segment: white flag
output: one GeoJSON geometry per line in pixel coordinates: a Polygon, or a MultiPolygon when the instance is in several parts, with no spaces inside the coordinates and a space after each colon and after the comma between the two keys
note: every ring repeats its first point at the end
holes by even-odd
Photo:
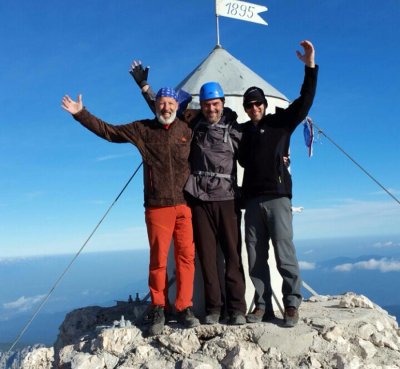
{"type": "Polygon", "coordinates": [[[264,6],[255,4],[237,0],[216,0],[216,16],[224,16],[257,23],[267,25],[267,22],[259,16],[259,13],[269,10],[264,6]]]}

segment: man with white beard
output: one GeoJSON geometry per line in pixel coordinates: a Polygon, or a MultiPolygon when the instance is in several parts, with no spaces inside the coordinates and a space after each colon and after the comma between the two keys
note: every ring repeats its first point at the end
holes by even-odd
{"type": "Polygon", "coordinates": [[[62,107],[86,128],[102,138],[114,143],[131,143],[137,147],[143,158],[144,178],[144,197],[145,217],[150,247],[149,286],[151,295],[152,311],[150,315],[151,323],[149,330],[149,335],[157,335],[162,332],[165,322],[165,309],[168,309],[167,260],[168,252],[173,236],[175,248],[175,254],[177,292],[175,304],[179,322],[188,328],[194,327],[200,324],[192,311],[192,303],[194,272],[194,259],[195,253],[193,240],[192,217],[191,209],[187,205],[183,192],[183,188],[190,172],[188,159],[189,155],[192,131],[187,124],[176,117],[178,106],[178,97],[176,91],[171,88],[161,88],[156,95],[156,118],[136,121],[122,125],[112,125],[96,117],[83,107],[81,94],[76,102],[67,95],[62,98],[62,107]]]}
{"type": "MultiPolygon", "coordinates": [[[[236,160],[241,134],[239,125],[236,121],[237,115],[230,109],[225,107],[224,93],[219,83],[211,81],[206,83],[201,87],[199,95],[201,110],[182,113],[193,131],[193,136],[189,161],[190,161],[191,172],[184,188],[193,213],[193,225],[195,245],[201,266],[204,286],[205,314],[204,324],[216,324],[225,319],[225,309],[229,317],[228,323],[232,325],[241,325],[246,323],[245,280],[241,257],[241,213],[238,200],[237,171],[236,160]],[[218,249],[222,251],[224,262],[224,278],[220,278],[218,249]]],[[[152,111],[154,111],[154,95],[147,81],[148,68],[144,69],[140,62],[134,61],[130,72],[141,90],[152,111]]],[[[184,91],[180,90],[181,112],[187,105],[184,91]]]]}

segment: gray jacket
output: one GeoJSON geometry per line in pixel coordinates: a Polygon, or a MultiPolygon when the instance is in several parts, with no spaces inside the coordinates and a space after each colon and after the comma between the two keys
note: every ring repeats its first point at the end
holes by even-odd
{"type": "Polygon", "coordinates": [[[241,137],[241,128],[236,121],[237,114],[228,108],[224,108],[224,113],[220,121],[215,124],[209,124],[201,114],[190,123],[193,130],[193,134],[189,159],[191,172],[184,188],[185,191],[196,199],[204,201],[220,201],[236,199],[239,195],[237,183],[237,158],[238,148],[241,137]]]}

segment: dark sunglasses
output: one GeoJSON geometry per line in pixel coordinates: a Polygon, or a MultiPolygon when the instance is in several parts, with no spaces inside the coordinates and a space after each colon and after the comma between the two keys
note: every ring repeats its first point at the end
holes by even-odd
{"type": "Polygon", "coordinates": [[[256,107],[260,107],[263,103],[264,102],[255,101],[257,102],[253,102],[245,103],[244,106],[245,109],[249,109],[253,107],[254,104],[256,107]]]}

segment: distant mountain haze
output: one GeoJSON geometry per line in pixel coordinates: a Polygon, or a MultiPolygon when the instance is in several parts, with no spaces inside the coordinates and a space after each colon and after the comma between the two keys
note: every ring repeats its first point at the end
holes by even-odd
{"type": "MultiPolygon", "coordinates": [[[[295,242],[303,279],[318,293],[322,295],[340,294],[349,291],[364,295],[374,302],[385,308],[400,320],[400,295],[396,292],[400,276],[400,243],[396,240],[340,239],[338,240],[304,240],[295,242]]],[[[55,341],[59,327],[67,313],[74,309],[87,306],[113,306],[116,300],[127,300],[130,294],[134,299],[137,292],[142,299],[148,292],[148,250],[95,253],[84,253],[78,258],[54,292],[42,310],[22,337],[21,345],[39,343],[50,345],[55,341]]],[[[49,291],[58,277],[71,260],[74,255],[63,255],[13,259],[0,259],[0,343],[7,348],[31,317],[35,309],[49,291]]],[[[303,288],[304,298],[308,298],[311,294],[303,288]]]]}

